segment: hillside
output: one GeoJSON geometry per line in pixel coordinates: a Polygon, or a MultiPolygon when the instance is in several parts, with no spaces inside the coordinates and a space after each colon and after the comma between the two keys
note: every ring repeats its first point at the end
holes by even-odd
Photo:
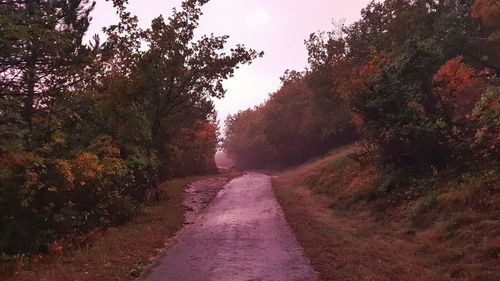
{"type": "Polygon", "coordinates": [[[307,68],[301,72],[286,71],[280,89],[271,95],[266,103],[231,116],[226,123],[227,131],[224,147],[237,166],[258,169],[288,168],[273,179],[274,190],[298,238],[322,280],[464,280],[487,281],[500,280],[500,194],[500,56],[500,2],[487,0],[465,1],[429,1],[387,0],[373,1],[361,10],[361,18],[352,24],[337,23],[328,31],[312,33],[305,43],[309,55],[307,68]]]}
{"type": "Polygon", "coordinates": [[[500,280],[500,192],[498,184],[500,179],[499,167],[492,169],[481,169],[465,174],[450,170],[437,173],[429,177],[416,175],[409,180],[404,189],[395,187],[396,177],[383,176],[374,165],[361,166],[348,156],[360,148],[354,145],[335,150],[324,157],[280,173],[273,178],[273,188],[297,237],[322,280],[483,280],[500,280]]]}

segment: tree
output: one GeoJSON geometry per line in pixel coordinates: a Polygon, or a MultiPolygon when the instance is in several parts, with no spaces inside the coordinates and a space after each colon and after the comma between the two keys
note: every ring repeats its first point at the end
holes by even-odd
{"type": "Polygon", "coordinates": [[[2,98],[2,105],[9,104],[8,108],[2,108],[2,114],[9,115],[17,113],[8,111],[17,107],[23,120],[11,120],[18,124],[18,129],[27,131],[23,134],[25,150],[33,150],[40,147],[40,143],[47,142],[54,130],[54,118],[58,110],[54,105],[66,98],[65,94],[82,80],[79,75],[90,61],[89,57],[91,50],[82,44],[82,39],[89,25],[89,15],[95,4],[87,0],[62,0],[40,1],[24,0],[0,3],[0,12],[2,16],[0,22],[0,94],[2,98]]]}
{"type": "MultiPolygon", "coordinates": [[[[149,48],[137,60],[132,75],[138,85],[138,100],[144,107],[145,113],[151,124],[152,148],[159,152],[159,159],[169,159],[169,148],[164,144],[173,138],[171,130],[172,126],[170,121],[177,115],[187,112],[196,112],[197,118],[206,119],[213,114],[213,106],[211,98],[221,98],[226,94],[221,82],[233,74],[234,70],[240,64],[250,63],[255,58],[263,54],[252,50],[248,50],[239,44],[228,53],[224,52],[228,36],[205,36],[194,42],[194,32],[197,27],[202,7],[207,1],[189,0],[182,3],[182,10],[176,10],[166,23],[162,16],[153,20],[151,28],[134,34],[140,34],[149,48]]],[[[162,176],[167,176],[166,172],[168,163],[162,162],[162,176]]]]}
{"type": "Polygon", "coordinates": [[[185,0],[180,10],[174,10],[172,17],[165,21],[160,15],[147,30],[138,27],[138,18],[127,11],[127,0],[113,0],[120,22],[105,29],[107,40],[101,44],[98,37],[88,46],[82,44],[82,39],[87,29],[94,3],[86,0],[0,1],[0,183],[0,253],[13,254],[46,252],[55,241],[82,235],[95,228],[104,228],[127,221],[142,204],[151,203],[163,196],[158,187],[160,178],[169,179],[173,177],[213,172],[217,137],[212,98],[226,94],[221,81],[231,76],[239,64],[249,63],[261,54],[240,45],[226,51],[227,36],[204,36],[196,41],[194,35],[205,0],[185,0]]]}
{"type": "Polygon", "coordinates": [[[450,60],[443,64],[433,78],[434,86],[434,93],[439,96],[445,108],[448,120],[455,122],[463,121],[471,112],[475,105],[479,100],[482,93],[485,89],[481,82],[479,77],[473,78],[477,75],[475,70],[463,63],[463,57],[459,56],[450,60]]]}

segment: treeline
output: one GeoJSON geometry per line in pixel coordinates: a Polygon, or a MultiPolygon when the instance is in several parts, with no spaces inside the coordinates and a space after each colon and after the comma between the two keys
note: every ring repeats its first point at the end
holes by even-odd
{"type": "Polygon", "coordinates": [[[311,157],[326,153],[333,147],[351,142],[356,139],[357,135],[355,128],[350,121],[350,116],[344,101],[335,96],[330,94],[331,81],[327,78],[321,81],[315,80],[320,73],[310,73],[306,74],[293,71],[289,71],[281,78],[283,85],[277,92],[271,95],[267,102],[255,108],[244,111],[229,117],[226,121],[226,138],[223,145],[225,149],[239,167],[246,168],[280,168],[302,162],[311,157]]]}
{"type": "Polygon", "coordinates": [[[309,67],[305,73],[285,78],[282,88],[263,105],[237,114],[228,119],[225,148],[241,167],[265,167],[295,163],[351,140],[356,135],[350,131],[353,124],[365,148],[352,157],[359,161],[372,161],[377,158],[388,169],[420,168],[434,170],[456,165],[471,166],[498,164],[500,157],[500,79],[500,2],[491,0],[462,1],[404,0],[388,0],[381,3],[372,2],[361,11],[361,19],[350,25],[339,25],[332,31],[313,34],[306,43],[309,53],[309,67]]]}
{"type": "Polygon", "coordinates": [[[89,26],[94,3],[87,0],[57,0],[41,1],[1,1],[0,11],[0,256],[44,252],[61,243],[78,244],[87,232],[126,222],[140,205],[159,198],[158,181],[174,177],[215,171],[214,156],[218,139],[212,98],[225,96],[222,81],[232,75],[237,65],[250,62],[260,54],[239,45],[225,52],[227,36],[204,36],[197,40],[193,38],[205,0],[187,0],[166,20],[161,16],[153,20],[149,29],[140,29],[137,18],[126,9],[126,1],[117,0],[113,2],[120,19],[119,23],[103,29],[108,40],[102,43],[96,35],[90,44],[84,44],[83,39],[89,26]]]}

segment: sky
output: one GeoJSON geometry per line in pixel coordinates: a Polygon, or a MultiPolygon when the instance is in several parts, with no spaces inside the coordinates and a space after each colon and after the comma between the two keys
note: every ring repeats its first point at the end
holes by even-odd
{"type": "MultiPolygon", "coordinates": [[[[222,123],[228,115],[260,104],[266,100],[270,94],[279,89],[280,85],[280,78],[286,69],[295,70],[303,70],[307,64],[307,51],[303,42],[312,32],[332,30],[333,22],[344,21],[348,24],[358,19],[360,15],[360,10],[368,4],[369,0],[211,0],[202,8],[203,12],[196,35],[200,38],[202,34],[229,35],[228,48],[237,44],[243,44],[248,47],[265,53],[264,57],[259,58],[250,65],[245,65],[236,71],[234,76],[223,83],[228,92],[223,99],[215,100],[215,106],[218,113],[218,118],[222,123]]],[[[166,18],[170,15],[173,7],[179,7],[182,0],[129,0],[129,10],[139,18],[140,25],[145,28],[149,26],[152,19],[162,14],[166,18]]],[[[97,5],[92,15],[93,19],[88,34],[89,39],[94,34],[101,34],[102,27],[116,23],[118,19],[110,2],[103,0],[97,0],[97,5]]]]}

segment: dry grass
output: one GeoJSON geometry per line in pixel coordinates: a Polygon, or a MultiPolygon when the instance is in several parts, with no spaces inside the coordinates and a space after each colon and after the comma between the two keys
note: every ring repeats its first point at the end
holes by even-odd
{"type": "Polygon", "coordinates": [[[44,257],[38,260],[31,258],[28,263],[19,262],[14,269],[14,274],[10,276],[0,276],[1,280],[45,280],[49,281],[66,280],[128,280],[135,279],[150,264],[160,255],[169,239],[183,226],[185,209],[183,205],[184,191],[187,185],[193,181],[212,178],[224,178],[228,180],[240,175],[240,173],[233,172],[228,174],[199,177],[193,177],[175,180],[165,183],[160,187],[168,194],[168,199],[160,202],[152,207],[146,207],[143,212],[129,223],[120,227],[109,229],[98,237],[93,243],[86,248],[67,252],[60,256],[44,257]]]}
{"type": "Polygon", "coordinates": [[[373,195],[379,187],[381,177],[374,167],[361,168],[345,156],[354,148],[348,147],[337,151],[324,158],[279,174],[273,178],[273,188],[297,237],[322,280],[466,280],[487,281],[500,280],[500,232],[499,209],[494,207],[498,199],[498,174],[489,174],[489,179],[481,175],[464,179],[450,179],[430,185],[424,181],[416,181],[404,196],[389,196],[385,199],[373,199],[373,195]],[[390,208],[381,208],[384,202],[398,198],[398,204],[390,203],[390,208]]]}

